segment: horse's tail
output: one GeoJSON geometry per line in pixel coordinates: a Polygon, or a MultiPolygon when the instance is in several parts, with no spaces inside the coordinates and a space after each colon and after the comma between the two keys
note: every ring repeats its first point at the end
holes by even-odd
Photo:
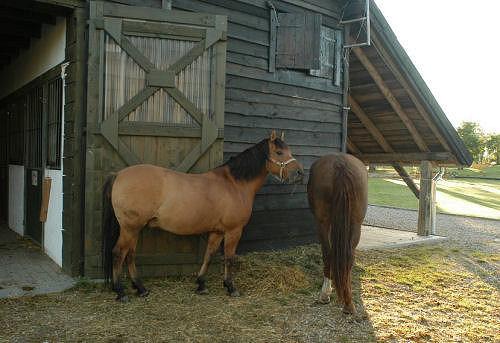
{"type": "Polygon", "coordinates": [[[119,224],[115,215],[111,200],[111,193],[114,181],[117,176],[113,174],[108,176],[104,184],[102,202],[102,253],[104,277],[105,283],[109,283],[112,279],[113,267],[113,255],[112,251],[119,237],[119,224]]]}
{"type": "Polygon", "coordinates": [[[329,254],[332,276],[339,301],[349,301],[350,293],[351,275],[350,271],[354,261],[354,248],[352,243],[354,232],[354,228],[351,221],[353,206],[355,199],[353,178],[351,174],[343,168],[336,168],[334,173],[332,203],[330,234],[330,250],[329,254]]]}

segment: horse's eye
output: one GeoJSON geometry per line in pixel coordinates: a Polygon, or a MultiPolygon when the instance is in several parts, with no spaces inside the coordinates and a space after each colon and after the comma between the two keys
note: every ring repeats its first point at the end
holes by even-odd
{"type": "Polygon", "coordinates": [[[280,155],[280,156],[284,154],[282,153],[284,152],[280,151],[275,152],[278,154],[276,155],[280,155]]]}

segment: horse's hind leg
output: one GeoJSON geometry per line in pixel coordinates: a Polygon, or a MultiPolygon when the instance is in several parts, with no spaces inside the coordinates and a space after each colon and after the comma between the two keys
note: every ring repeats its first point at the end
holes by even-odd
{"type": "Polygon", "coordinates": [[[219,232],[210,232],[208,238],[208,240],[203,262],[197,277],[196,282],[198,286],[196,293],[201,294],[207,294],[208,290],[206,286],[206,279],[205,275],[208,269],[211,258],[215,253],[220,245],[223,237],[223,234],[219,232]]]}
{"type": "Polygon", "coordinates": [[[145,297],[149,295],[149,291],[145,289],[141,279],[138,276],[137,270],[135,265],[136,249],[138,236],[137,235],[130,241],[130,248],[127,255],[126,260],[128,266],[129,276],[130,276],[133,288],[137,290],[137,295],[141,297],[145,297]]]}
{"type": "Polygon", "coordinates": [[[349,268],[349,269],[346,288],[343,295],[344,299],[344,303],[343,312],[347,314],[354,314],[356,311],[355,307],[352,300],[352,283],[351,279],[352,271],[352,264],[349,268]]]}
{"type": "Polygon", "coordinates": [[[224,239],[225,269],[224,279],[223,284],[226,288],[229,295],[235,297],[240,295],[240,294],[234,285],[234,278],[236,266],[236,248],[242,233],[242,227],[225,233],[224,239]]]}
{"type": "Polygon", "coordinates": [[[351,255],[349,260],[348,271],[347,276],[348,274],[347,286],[344,292],[344,303],[343,312],[349,314],[355,314],[356,310],[352,300],[352,270],[354,263],[354,259],[355,249],[359,242],[361,233],[361,225],[357,225],[353,230],[352,245],[351,255]]]}
{"type": "Polygon", "coordinates": [[[129,244],[128,233],[124,230],[120,228],[120,235],[116,244],[112,251],[113,255],[113,289],[117,294],[116,300],[124,302],[128,302],[128,297],[126,294],[120,279],[121,278],[123,263],[128,253],[129,249],[129,244]]]}
{"type": "Polygon", "coordinates": [[[318,302],[325,304],[330,303],[330,297],[333,290],[332,287],[332,267],[330,262],[330,258],[329,254],[331,253],[330,242],[328,235],[329,231],[329,223],[319,223],[319,221],[317,225],[318,229],[318,234],[321,247],[323,264],[323,283],[318,302]]]}

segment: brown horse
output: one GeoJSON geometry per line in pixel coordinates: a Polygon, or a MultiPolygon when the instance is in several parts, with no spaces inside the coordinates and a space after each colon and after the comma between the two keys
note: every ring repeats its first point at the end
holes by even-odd
{"type": "Polygon", "coordinates": [[[361,228],[367,209],[367,171],[363,163],[352,155],[338,153],[322,157],[313,164],[310,171],[310,176],[307,187],[309,203],[316,219],[324,266],[324,280],[319,302],[328,303],[332,292],[332,278],[334,283],[338,300],[344,303],[343,312],[348,313],[355,313],[355,308],[352,301],[351,276],[351,271],[354,261],[354,251],[360,240],[361,228]]]}
{"type": "Polygon", "coordinates": [[[151,165],[137,165],[128,167],[109,177],[105,184],[103,198],[103,263],[106,282],[112,281],[112,288],[117,294],[117,300],[124,301],[129,300],[120,281],[123,261],[127,262],[129,274],[134,288],[141,297],[148,294],[137,274],[135,263],[136,246],[140,230],[147,226],[161,229],[180,235],[188,235],[208,233],[208,242],[203,262],[196,281],[198,285],[197,293],[203,294],[207,293],[205,274],[212,256],[224,238],[224,285],[231,296],[239,295],[233,282],[236,249],[244,227],[250,218],[256,193],[263,185],[269,172],[283,182],[300,182],[303,177],[303,169],[300,163],[294,159],[287,144],[273,131],[270,138],[264,140],[229,160],[226,164],[202,174],[187,174],[151,165]]]}

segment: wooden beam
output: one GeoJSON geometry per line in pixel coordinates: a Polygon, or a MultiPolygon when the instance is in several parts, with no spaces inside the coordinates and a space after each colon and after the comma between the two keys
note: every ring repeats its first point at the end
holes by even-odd
{"type": "MultiPolygon", "coordinates": [[[[349,98],[351,109],[382,148],[385,152],[390,153],[394,153],[394,151],[390,144],[387,142],[382,134],[375,125],[369,118],[356,101],[350,95],[349,98]]],[[[397,171],[400,176],[417,198],[419,198],[419,191],[413,180],[407,173],[403,167],[398,162],[392,163],[393,168],[397,171]]],[[[360,153],[359,149],[355,146],[349,149],[355,153],[360,153]],[[354,150],[355,147],[357,151],[354,150]]],[[[349,143],[353,145],[353,144],[349,139],[349,143]]]]}
{"type": "Polygon", "coordinates": [[[9,56],[1,56],[0,54],[0,65],[6,65],[10,63],[11,59],[9,56]]]}
{"type": "Polygon", "coordinates": [[[19,48],[13,47],[6,47],[2,45],[0,45],[0,54],[7,55],[11,55],[17,56],[19,53],[19,48]]]}
{"type": "Polygon", "coordinates": [[[9,35],[23,37],[32,37],[41,38],[41,24],[30,24],[22,23],[11,21],[0,21],[0,32],[8,33],[9,35]]]}
{"type": "Polygon", "coordinates": [[[373,79],[384,96],[394,110],[398,115],[410,133],[413,139],[421,151],[428,152],[429,150],[426,144],[418,131],[410,119],[389,88],[376,68],[371,62],[364,52],[358,46],[352,49],[356,55],[358,59],[363,65],[373,79]]]}
{"type": "Polygon", "coordinates": [[[29,9],[31,11],[57,16],[65,16],[70,13],[71,8],[81,7],[85,7],[85,1],[79,0],[34,0],[36,1],[28,0],[17,0],[15,1],[4,1],[3,6],[11,8],[15,8],[23,10],[29,9]]]}
{"type": "Polygon", "coordinates": [[[385,152],[394,152],[393,148],[390,145],[385,139],[382,134],[368,116],[361,107],[355,100],[352,96],[349,96],[349,101],[351,110],[358,118],[364,126],[381,147],[385,152]]]}
{"type": "Polygon", "coordinates": [[[402,165],[396,162],[391,164],[393,167],[407,185],[413,193],[417,198],[418,199],[420,195],[420,193],[419,189],[412,178],[411,177],[406,171],[402,165]]]}
{"type": "Polygon", "coordinates": [[[454,156],[448,152],[422,152],[418,153],[382,153],[364,154],[366,153],[356,154],[358,158],[366,163],[382,163],[405,162],[419,162],[423,160],[440,162],[449,163],[451,164],[456,163],[454,156]]]}
{"type": "Polygon", "coordinates": [[[420,167],[421,176],[420,181],[420,191],[419,206],[418,219],[417,234],[421,236],[426,236],[433,234],[432,227],[434,226],[433,221],[435,221],[435,217],[433,215],[434,210],[432,208],[436,206],[434,198],[433,200],[433,183],[435,182],[432,177],[432,165],[430,161],[422,161],[420,167]]]}
{"type": "MultiPolygon", "coordinates": [[[[177,125],[168,125],[170,124],[136,121],[132,122],[128,121],[124,121],[118,124],[118,135],[141,136],[168,137],[175,137],[198,138],[202,137],[202,129],[199,127],[193,127],[177,125]]],[[[219,129],[217,138],[223,138],[223,129],[219,129]]]]}
{"type": "Polygon", "coordinates": [[[348,152],[350,152],[352,154],[360,154],[361,152],[357,146],[348,138],[347,137],[346,143],[348,152]]]}
{"type": "Polygon", "coordinates": [[[4,47],[11,48],[20,48],[25,49],[29,48],[30,44],[30,38],[25,38],[6,35],[0,34],[0,41],[2,42],[2,46],[4,47]]]}
{"type": "Polygon", "coordinates": [[[393,74],[396,79],[401,85],[404,89],[414,104],[417,110],[429,127],[440,143],[447,151],[451,151],[449,145],[435,124],[415,93],[413,89],[406,80],[400,71],[397,65],[383,46],[376,32],[372,31],[372,39],[374,43],[374,47],[381,58],[387,67],[393,74]]]}
{"type": "Polygon", "coordinates": [[[30,11],[28,10],[23,10],[14,8],[10,8],[2,6],[0,6],[0,20],[10,20],[18,22],[33,23],[37,24],[44,23],[54,25],[56,22],[56,17],[49,14],[30,11]]]}

